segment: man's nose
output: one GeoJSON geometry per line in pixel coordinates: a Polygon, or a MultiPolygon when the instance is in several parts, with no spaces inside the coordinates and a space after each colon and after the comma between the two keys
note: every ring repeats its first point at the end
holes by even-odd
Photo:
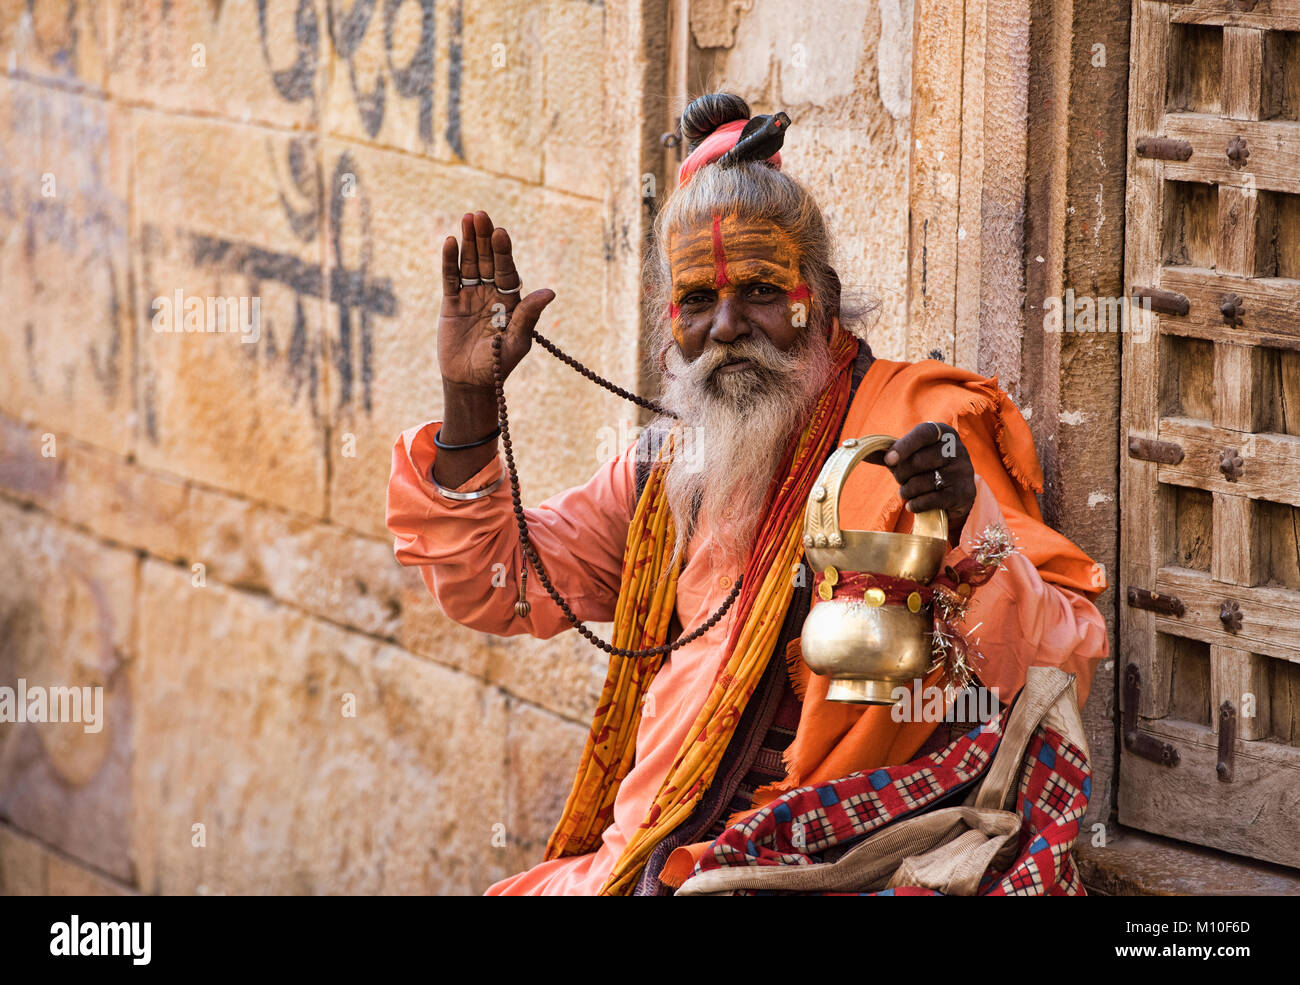
{"type": "Polygon", "coordinates": [[[733,343],[737,338],[748,335],[750,331],[742,305],[736,297],[724,296],[719,298],[714,310],[709,336],[712,341],[723,344],[733,343]]]}

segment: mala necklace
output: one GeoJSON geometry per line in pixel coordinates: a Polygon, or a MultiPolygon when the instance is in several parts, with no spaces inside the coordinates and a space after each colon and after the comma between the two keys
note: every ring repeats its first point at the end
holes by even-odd
{"type": "MultiPolygon", "coordinates": [[[[665,655],[694,641],[711,629],[729,609],[741,590],[743,575],[738,578],[723,604],[698,628],[672,642],[637,650],[616,647],[599,637],[580,620],[552,584],[529,536],[521,498],[520,489],[511,443],[501,367],[501,350],[504,333],[504,328],[493,337],[492,344],[494,385],[500,430],[511,487],[514,514],[524,558],[520,573],[519,599],[515,605],[516,614],[523,618],[530,612],[530,603],[525,599],[528,564],[532,564],[542,585],[575,629],[594,646],[614,656],[637,659],[645,657],[665,655]]],[[[676,417],[654,402],[640,397],[604,379],[540,335],[535,329],[530,329],[531,337],[555,357],[588,379],[615,394],[655,413],[676,417]]]]}

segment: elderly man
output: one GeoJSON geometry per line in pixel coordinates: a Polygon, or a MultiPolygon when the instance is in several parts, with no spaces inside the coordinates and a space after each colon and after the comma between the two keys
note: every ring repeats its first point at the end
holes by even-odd
{"type": "MultiPolygon", "coordinates": [[[[642,441],[600,468],[589,481],[529,510],[513,502],[498,453],[498,400],[494,390],[493,335],[500,335],[499,372],[507,375],[530,349],[530,332],[555,293],[539,289],[522,298],[509,235],[481,212],[463,217],[460,242],[449,236],[442,251],[444,290],[438,340],[445,417],[402,433],[395,447],[387,513],[400,563],[417,566],[447,616],[482,632],[550,637],[582,621],[614,622],[609,673],[572,790],[541,864],[491,887],[489,894],[664,894],[684,879],[701,850],[729,821],[798,786],[903,762],[947,739],[936,721],[900,720],[888,707],[827,701],[828,683],[799,660],[798,635],[811,595],[800,568],[803,511],[813,480],[839,440],[874,433],[901,435],[879,467],[854,470],[840,500],[843,527],[907,532],[914,513],[946,509],[954,567],[992,530],[1007,531],[1017,548],[968,602],[962,625],[978,643],[977,681],[1009,702],[1032,665],[1055,665],[1078,675],[1079,702],[1107,646],[1103,620],[1090,600],[1105,586],[1097,565],[1042,522],[1033,493],[1041,490],[1041,474],[1027,425],[996,383],[931,360],[914,364],[874,359],[841,299],[823,214],[803,186],[779,170],[783,114],[754,121],[739,97],[711,93],[688,106],[681,125],[691,151],[656,226],[656,260],[648,288],[661,304],[652,342],[664,373],[660,416],[642,441]],[[525,564],[520,522],[565,610],[525,564]]],[[[951,668],[938,665],[921,684],[939,684],[951,668]]]]}

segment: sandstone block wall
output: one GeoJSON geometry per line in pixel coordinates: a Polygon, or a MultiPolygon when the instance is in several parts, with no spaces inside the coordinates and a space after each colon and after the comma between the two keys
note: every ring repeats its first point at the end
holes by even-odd
{"type": "MultiPolygon", "coordinates": [[[[399,430],[441,414],[436,358],[437,250],[464,210],[484,208],[512,232],[526,285],[558,291],[543,330],[609,378],[635,380],[640,366],[636,289],[642,228],[642,30],[640,6],[568,0],[419,0],[367,7],[308,0],[202,2],[0,0],[0,295],[4,296],[0,399],[0,683],[104,687],[104,726],[0,724],[0,892],[286,893],[473,892],[538,860],[571,778],[602,677],[603,659],[577,640],[497,641],[445,620],[415,573],[398,568],[383,521],[391,448],[399,430]],[[156,332],[154,301],[181,296],[258,298],[258,334],[156,332]]],[[[602,454],[598,426],[635,415],[539,351],[509,385],[526,496],[533,502],[589,477],[602,454]]]]}

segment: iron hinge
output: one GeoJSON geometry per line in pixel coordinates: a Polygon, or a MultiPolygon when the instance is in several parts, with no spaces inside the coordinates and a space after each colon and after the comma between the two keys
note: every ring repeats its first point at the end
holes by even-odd
{"type": "Polygon", "coordinates": [[[1146,438],[1136,437],[1130,437],[1128,443],[1128,451],[1131,458],[1163,464],[1174,465],[1181,463],[1185,457],[1182,447],[1177,443],[1146,438]]]}
{"type": "Polygon", "coordinates": [[[1181,599],[1175,596],[1152,592],[1134,587],[1129,587],[1127,591],[1127,602],[1132,607],[1167,615],[1182,617],[1185,613],[1185,607],[1181,599]]]}
{"type": "Polygon", "coordinates": [[[1148,301],[1149,310],[1161,314],[1179,316],[1186,316],[1190,309],[1190,301],[1186,296],[1179,293],[1149,286],[1134,286],[1131,292],[1133,299],[1138,302],[1148,301]]]}
{"type": "Polygon", "coordinates": [[[1234,776],[1234,757],[1236,733],[1236,712],[1230,701],[1225,699],[1219,709],[1218,736],[1218,751],[1216,769],[1218,779],[1222,782],[1232,783],[1234,776]]]}
{"type": "Polygon", "coordinates": [[[1181,758],[1176,748],[1172,745],[1140,732],[1138,725],[1138,709],[1140,697],[1140,675],[1136,664],[1131,663],[1126,667],[1122,716],[1125,748],[1138,756],[1169,767],[1177,766],[1181,758]]]}
{"type": "Polygon", "coordinates": [[[1189,160],[1193,152],[1193,148],[1190,142],[1185,140],[1158,136],[1144,136],[1137,139],[1136,144],[1136,151],[1138,156],[1155,159],[1185,161],[1189,160]]]}

